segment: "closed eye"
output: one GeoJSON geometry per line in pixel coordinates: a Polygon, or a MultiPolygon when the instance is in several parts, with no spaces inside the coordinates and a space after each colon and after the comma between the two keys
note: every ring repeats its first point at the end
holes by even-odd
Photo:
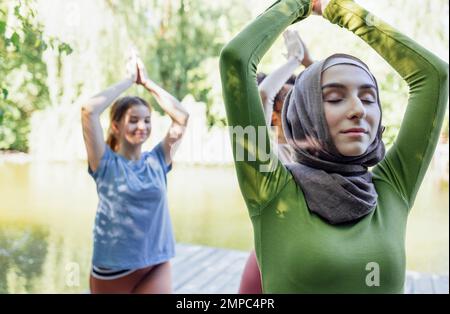
{"type": "Polygon", "coordinates": [[[333,99],[331,100],[325,100],[326,102],[331,103],[338,103],[342,101],[342,99],[333,99]]]}

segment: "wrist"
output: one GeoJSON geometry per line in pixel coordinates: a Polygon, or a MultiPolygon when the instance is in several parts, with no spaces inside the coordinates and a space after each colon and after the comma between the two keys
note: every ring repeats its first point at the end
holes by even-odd
{"type": "Polygon", "coordinates": [[[315,14],[319,14],[321,11],[321,5],[320,0],[311,0],[312,12],[315,14]]]}
{"type": "Polygon", "coordinates": [[[292,56],[288,56],[288,62],[295,62],[299,65],[302,64],[302,60],[300,56],[298,55],[290,55],[292,56]]]}
{"type": "Polygon", "coordinates": [[[312,63],[313,65],[313,60],[312,60],[308,58],[304,58],[302,62],[302,63],[305,67],[306,68],[310,66],[312,63]]]}
{"type": "Polygon", "coordinates": [[[146,80],[142,82],[142,85],[148,90],[152,92],[153,90],[153,85],[151,81],[152,80],[147,79],[146,80]]]}

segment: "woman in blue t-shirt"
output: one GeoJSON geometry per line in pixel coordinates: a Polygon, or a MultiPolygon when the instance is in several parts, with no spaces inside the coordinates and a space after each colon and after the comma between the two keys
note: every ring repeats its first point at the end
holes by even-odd
{"type": "Polygon", "coordinates": [[[88,100],[82,107],[82,125],[88,160],[88,172],[95,180],[99,199],[94,228],[94,245],[90,283],[91,293],[171,293],[171,271],[169,261],[174,255],[175,244],[167,204],[167,187],[166,174],[170,170],[174,153],[184,133],[189,116],[179,101],[147,77],[142,61],[133,57],[129,62],[130,70],[127,78],[88,100]],[[144,86],[155,98],[161,107],[172,120],[172,124],[163,140],[150,151],[142,152],[142,145],[149,137],[151,130],[151,109],[146,101],[138,97],[124,97],[114,100],[135,83],[144,86]],[[110,125],[108,137],[105,144],[99,115],[114,101],[110,113],[110,125]]]}

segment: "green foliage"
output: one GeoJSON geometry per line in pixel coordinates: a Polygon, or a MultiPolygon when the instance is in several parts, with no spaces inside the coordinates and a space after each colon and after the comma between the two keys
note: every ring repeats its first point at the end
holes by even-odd
{"type": "MultiPolygon", "coordinates": [[[[218,58],[221,47],[248,23],[271,4],[274,0],[237,0],[221,1],[187,0],[97,0],[86,2],[78,2],[72,6],[79,9],[78,15],[88,17],[75,26],[59,20],[66,7],[60,1],[57,5],[42,1],[44,13],[56,6],[58,14],[46,15],[46,32],[63,36],[70,42],[71,46],[55,38],[44,36],[42,25],[38,23],[32,6],[38,0],[23,0],[12,3],[7,1],[0,2],[0,149],[13,149],[26,151],[28,146],[29,119],[32,112],[52,105],[60,107],[66,104],[68,112],[72,112],[71,104],[81,98],[92,95],[107,86],[123,78],[126,53],[131,43],[137,47],[146,66],[150,77],[180,100],[190,93],[199,102],[205,103],[208,125],[225,125],[224,113],[218,69],[218,58]],[[58,55],[50,61],[46,58],[48,69],[42,55],[48,49],[55,51],[58,55]],[[17,22],[11,21],[11,15],[17,22]]],[[[315,59],[320,59],[336,52],[352,53],[371,64],[371,68],[379,79],[383,109],[383,124],[387,126],[384,138],[389,147],[397,135],[407,102],[408,90],[400,77],[364,43],[348,32],[338,28],[316,17],[311,17],[292,27],[299,30],[315,59]]],[[[410,0],[395,1],[383,0],[375,2],[360,0],[361,4],[370,4],[381,17],[412,38],[442,57],[448,53],[448,20],[443,12],[448,12],[448,3],[444,0],[423,0],[423,6],[409,5],[410,0]],[[414,17],[415,24],[404,16],[414,17]]],[[[260,63],[259,71],[270,72],[283,63],[284,44],[281,36],[260,63]]],[[[79,119],[69,117],[63,128],[75,130],[67,134],[78,134],[79,119]]],[[[59,139],[61,133],[50,129],[47,123],[40,134],[54,133],[54,141],[67,142],[67,138],[59,139]]],[[[142,88],[134,87],[128,92],[149,98],[142,88]]],[[[448,113],[444,129],[444,136],[448,137],[448,113]]],[[[55,111],[49,110],[47,119],[52,119],[55,111]]],[[[153,102],[154,107],[161,112],[157,104],[153,102]]]]}
{"type": "MultiPolygon", "coordinates": [[[[224,5],[213,6],[202,0],[189,0],[165,1],[155,0],[146,7],[139,7],[139,1],[135,1],[131,4],[127,1],[110,1],[107,2],[116,16],[123,19],[131,39],[137,45],[148,68],[151,77],[177,98],[182,99],[188,94],[192,94],[197,101],[205,103],[209,124],[214,126],[218,121],[211,111],[213,101],[211,93],[213,85],[208,80],[209,75],[202,64],[210,58],[217,58],[226,40],[222,35],[224,25],[220,25],[219,20],[223,19],[223,13],[232,7],[232,1],[224,5]]],[[[160,112],[158,105],[154,102],[153,104],[160,112]]]]}
{"type": "Polygon", "coordinates": [[[32,112],[48,106],[49,102],[48,88],[46,84],[47,68],[42,55],[49,47],[56,50],[61,54],[71,54],[71,47],[55,38],[44,38],[43,27],[37,20],[32,0],[18,1],[13,7],[4,2],[0,3],[0,87],[1,91],[0,104],[0,149],[9,149],[23,151],[28,150],[27,136],[30,130],[29,121],[32,112]],[[9,15],[11,9],[14,14],[9,15]]]}

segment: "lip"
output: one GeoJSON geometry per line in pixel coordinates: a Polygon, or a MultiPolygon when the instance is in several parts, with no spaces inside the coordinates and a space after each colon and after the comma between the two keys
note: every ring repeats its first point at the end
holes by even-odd
{"type": "Polygon", "coordinates": [[[343,131],[341,131],[341,133],[348,134],[364,134],[368,132],[365,129],[361,128],[351,128],[343,131]]]}

